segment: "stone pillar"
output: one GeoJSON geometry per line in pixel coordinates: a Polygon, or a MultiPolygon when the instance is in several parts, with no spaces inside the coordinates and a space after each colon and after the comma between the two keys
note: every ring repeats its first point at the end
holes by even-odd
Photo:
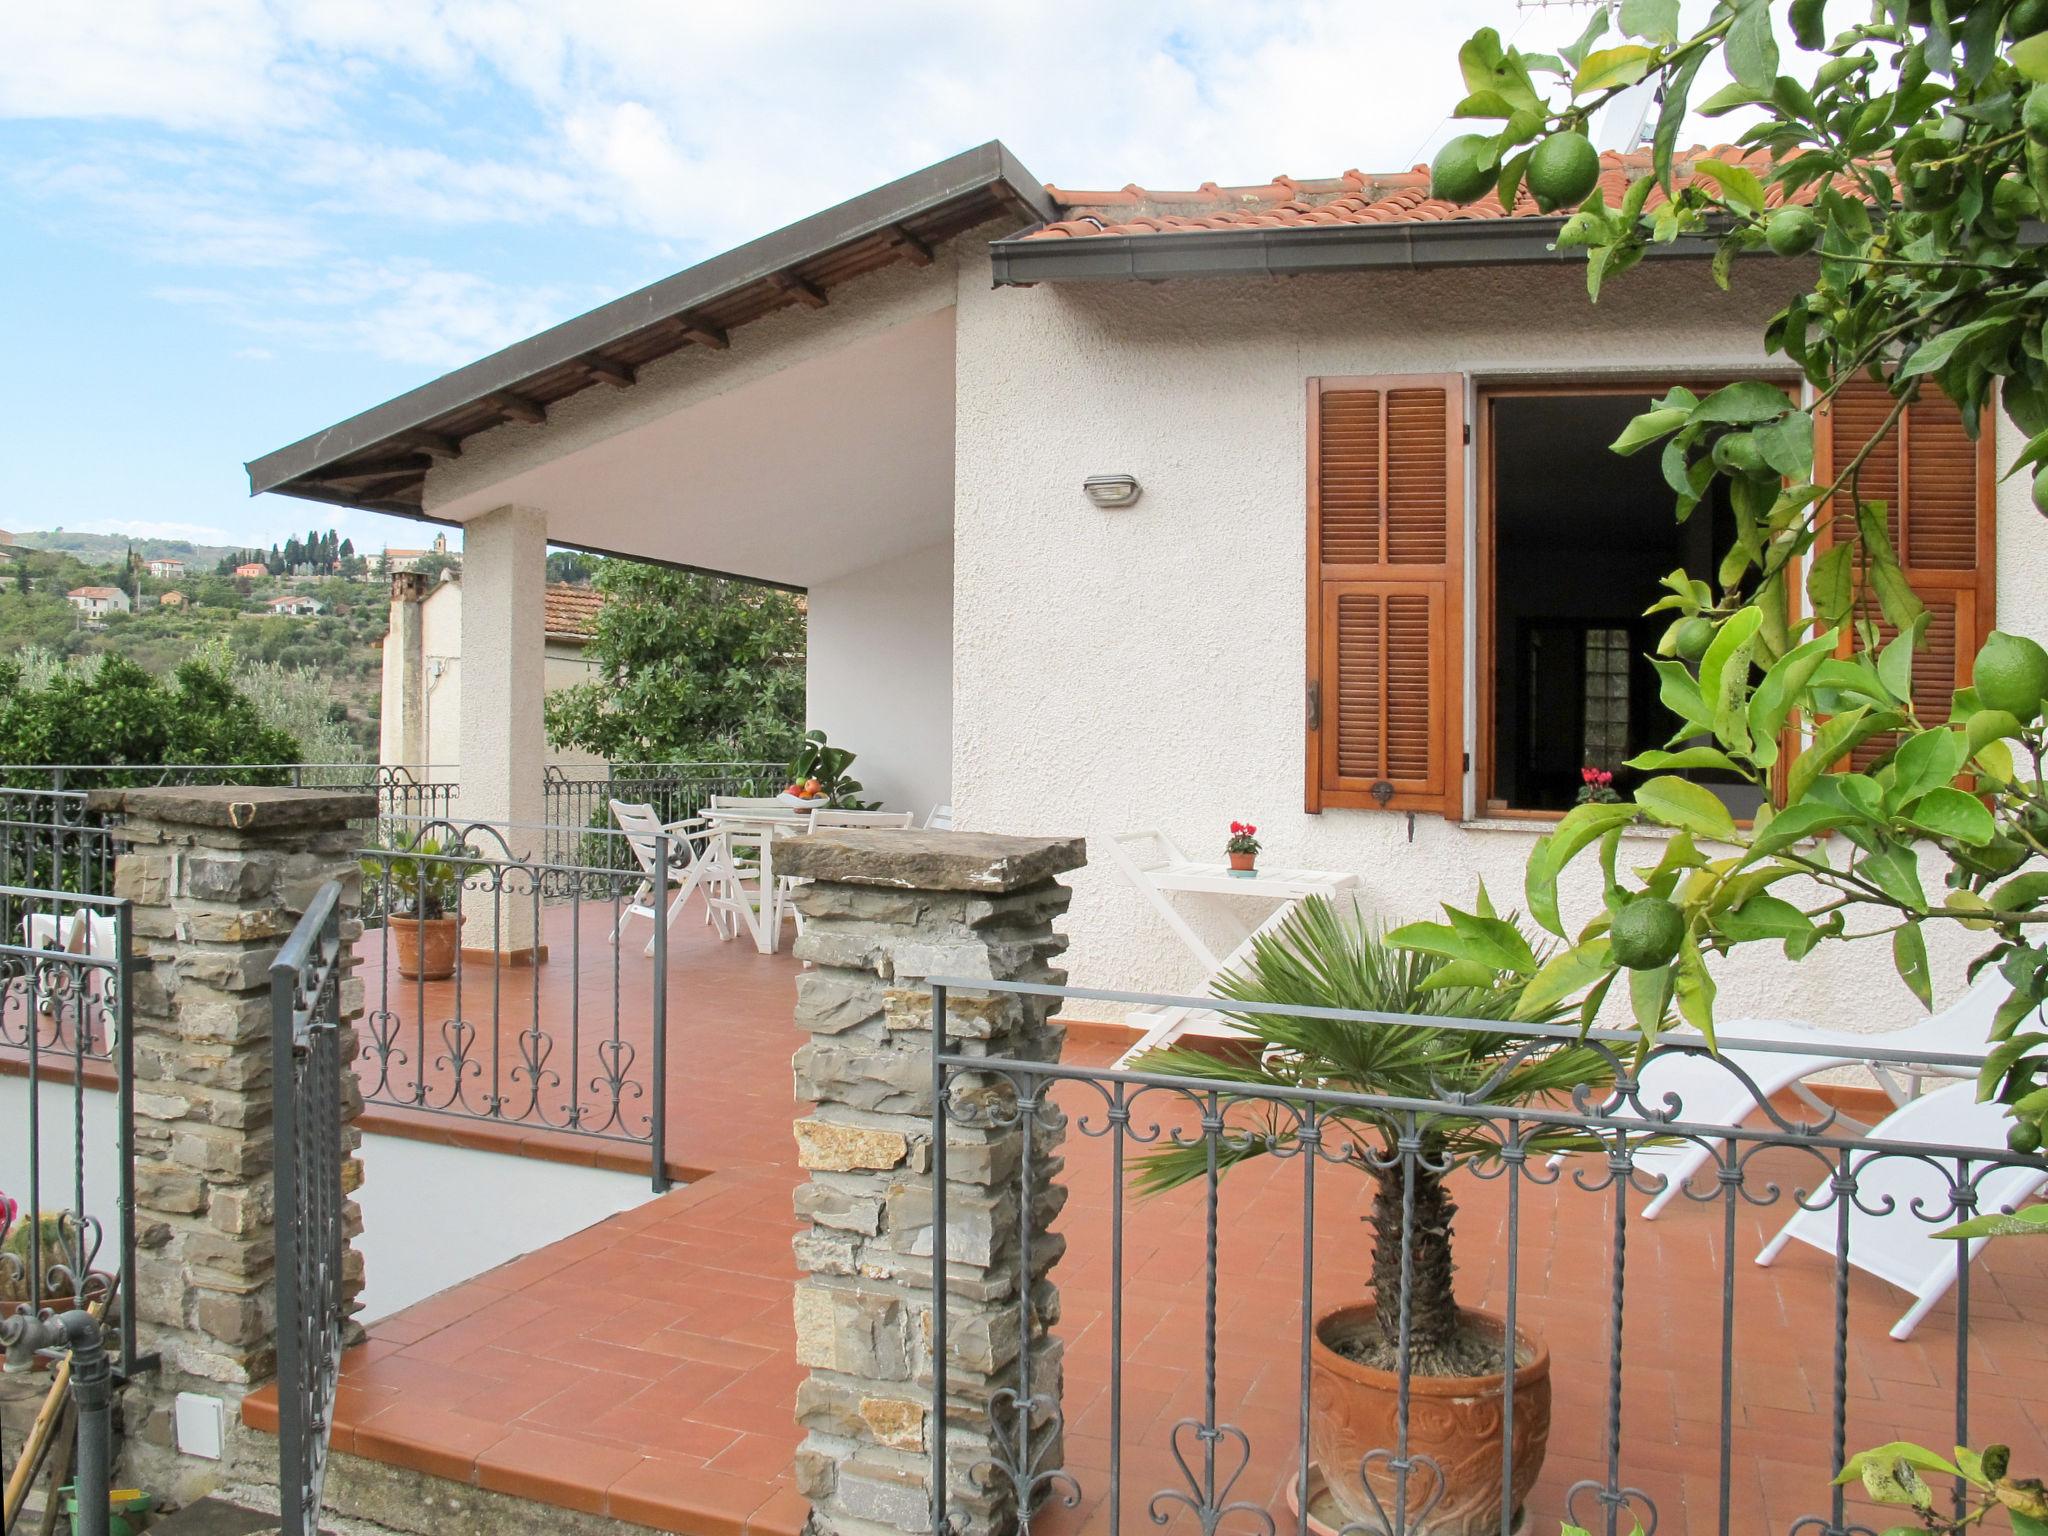
{"type": "MultiPolygon", "coordinates": [[[[133,902],[134,952],[139,966],[133,996],[138,1257],[132,1295],[142,1351],[160,1355],[160,1367],[137,1377],[124,1398],[124,1478],[182,1502],[240,1477],[275,1481],[276,1443],[241,1430],[238,1404],[252,1387],[274,1376],[276,1351],[270,965],[315,892],[330,878],[345,885],[344,939],[354,944],[360,880],[349,822],[376,816],[374,794],[223,786],[97,792],[89,808],[119,815],[128,849],[116,862],[115,893],[133,902]],[[171,1408],[180,1391],[222,1401],[228,1440],[221,1461],[179,1455],[171,1408]]],[[[344,1026],[362,1012],[361,983],[350,977],[341,989],[344,1026]]],[[[356,1134],[348,1128],[344,1188],[352,1193],[361,1179],[356,1134]]],[[[351,1301],[361,1290],[360,1258],[351,1249],[344,1284],[351,1301]]],[[[343,1119],[353,1119],[361,1103],[352,1075],[344,1083],[343,1119]]],[[[353,1030],[343,1041],[343,1060],[354,1059],[353,1030]]],[[[352,1236],[358,1221],[352,1201],[348,1213],[352,1236]]]]}
{"type": "MultiPolygon", "coordinates": [[[[796,1466],[818,1536],[870,1536],[879,1527],[927,1531],[931,1477],[933,1187],[931,1083],[934,1043],[927,977],[938,975],[1058,983],[1065,977],[1049,963],[1066,945],[1052,926],[1071,894],[1054,877],[1086,862],[1081,841],[902,830],[848,830],[793,838],[778,853],[777,870],[810,878],[797,897],[808,925],[794,952],[812,966],[799,978],[796,1023],[809,1037],[794,1056],[797,1094],[817,1107],[795,1125],[799,1161],[810,1177],[796,1192],[798,1265],[807,1273],[793,1299],[797,1355],[810,1374],[798,1389],[797,1417],[807,1432],[796,1466]]],[[[1000,1475],[979,1486],[969,1473],[991,1460],[990,1395],[1018,1383],[1020,1356],[1029,1349],[1032,1394],[1060,1394],[1057,1293],[1047,1274],[1061,1244],[1046,1229],[1065,1198],[1058,1149],[1065,1121],[1048,1107],[1025,1124],[999,1124],[1009,1080],[975,1076],[957,1080],[948,1100],[982,1110],[951,1122],[948,1135],[948,1510],[955,1531],[990,1536],[1015,1528],[1016,1492],[1000,1475]],[[1028,1198],[1033,1234],[1027,1330],[1020,1305],[1018,1209],[1028,1198]],[[1031,1189],[1019,1187],[1025,1136],[1033,1137],[1031,1189]]],[[[949,1039],[962,1054],[1056,1061],[1065,1035],[1052,1000],[962,993],[949,998],[949,1039]]],[[[1062,1464],[1054,1420],[1039,1421],[1040,1471],[1062,1464]]]]}
{"type": "Polygon", "coordinates": [[[427,584],[422,574],[407,571],[391,575],[389,629],[383,648],[382,711],[380,722],[380,762],[416,769],[428,761],[425,727],[425,671],[422,606],[427,584]]]}
{"type": "MultiPolygon", "coordinates": [[[[506,843],[515,858],[529,858],[540,848],[540,836],[532,827],[543,820],[546,514],[538,508],[507,505],[465,524],[461,633],[462,663],[457,814],[462,821],[525,823],[505,830],[506,843]]],[[[463,949],[529,960],[537,955],[535,903],[509,894],[495,902],[489,890],[469,890],[464,897],[463,949]]]]}

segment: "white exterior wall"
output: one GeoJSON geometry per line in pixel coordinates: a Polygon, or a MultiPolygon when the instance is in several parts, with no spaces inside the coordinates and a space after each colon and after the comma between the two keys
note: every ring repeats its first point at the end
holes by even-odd
{"type": "Polygon", "coordinates": [[[809,727],[826,731],[828,741],[857,752],[852,774],[864,785],[864,796],[894,811],[910,810],[921,823],[932,807],[951,802],[953,564],[951,543],[940,543],[905,557],[810,588],[808,596],[807,653],[807,715],[809,727]]]}
{"type": "MultiPolygon", "coordinates": [[[[1760,333],[1787,280],[1760,261],[1741,265],[1732,295],[1713,289],[1703,263],[1653,263],[1612,283],[1596,308],[1585,300],[1582,265],[1264,280],[990,287],[985,263],[963,257],[959,296],[953,784],[963,826],[1013,833],[1084,834],[1098,843],[1075,884],[1066,963],[1076,984],[1188,988],[1203,982],[1196,965],[1112,866],[1099,841],[1112,832],[1157,826],[1195,857],[1217,857],[1230,819],[1258,823],[1269,863],[1356,871],[1366,909],[1390,922],[1432,914],[1443,899],[1469,905],[1480,876],[1502,906],[1520,905],[1526,856],[1541,827],[1452,823],[1378,811],[1303,812],[1306,379],[1326,375],[1453,371],[1490,378],[1766,364],[1760,333]],[[1081,480],[1093,472],[1134,473],[1145,492],[1134,509],[1104,513],[1083,498],[1081,480]]],[[[1918,1013],[1880,945],[1826,945],[1796,967],[1762,944],[1719,967],[1722,1017],[1792,1014],[1839,1027],[1888,1027],[1918,1013]]],[[[2000,488],[1998,619],[2004,628],[2048,632],[2048,533],[2019,475],[2000,488]]],[[[1567,888],[1566,920],[1582,921],[1597,908],[1597,861],[1584,857],[1567,888]]],[[[1938,988],[1952,993],[1974,936],[1947,932],[1938,946],[1938,988]]],[[[1647,863],[1657,846],[1646,836],[1624,851],[1647,863]]],[[[2005,428],[2000,463],[2016,449],[2005,428]]]]}

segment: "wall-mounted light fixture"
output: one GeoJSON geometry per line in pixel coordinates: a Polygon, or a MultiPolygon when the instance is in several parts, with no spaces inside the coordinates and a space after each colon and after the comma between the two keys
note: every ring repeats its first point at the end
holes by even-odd
{"type": "Polygon", "coordinates": [[[1083,491],[1096,506],[1106,509],[1120,509],[1134,504],[1142,494],[1140,485],[1133,476],[1126,474],[1101,474],[1088,476],[1084,481],[1083,491]]]}

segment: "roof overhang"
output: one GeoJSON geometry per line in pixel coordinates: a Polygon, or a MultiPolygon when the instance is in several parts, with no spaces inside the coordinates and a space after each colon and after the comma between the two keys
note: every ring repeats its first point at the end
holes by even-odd
{"type": "MultiPolygon", "coordinates": [[[[1034,238],[1032,229],[994,243],[991,248],[996,285],[1083,281],[1158,281],[1176,278],[1274,276],[1399,269],[1585,261],[1582,252],[1554,248],[1563,220],[1544,216],[1507,219],[1287,227],[1243,227],[1071,238],[1034,238]]],[[[1659,258],[1711,258],[1718,240],[1705,234],[1650,247],[1646,255],[1659,258]]]]}
{"type": "Polygon", "coordinates": [[[894,263],[930,264],[932,248],[996,217],[1048,220],[1058,213],[1046,191],[1001,142],[991,141],[738,247],[520,342],[247,464],[252,494],[269,493],[420,518],[425,475],[436,461],[460,456],[463,439],[509,420],[544,421],[549,406],[588,387],[630,388],[644,364],[686,346],[725,350],[732,329],[790,306],[824,307],[833,286],[894,263]]]}

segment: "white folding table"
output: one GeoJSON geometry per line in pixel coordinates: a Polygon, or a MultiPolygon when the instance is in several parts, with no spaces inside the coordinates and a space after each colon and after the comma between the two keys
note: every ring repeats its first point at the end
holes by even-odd
{"type": "MultiPolygon", "coordinates": [[[[1146,830],[1114,835],[1107,845],[1115,863],[1147,898],[1160,917],[1204,967],[1210,980],[1250,958],[1256,938],[1279,927],[1302,900],[1319,895],[1330,899],[1359,886],[1359,876],[1349,872],[1293,868],[1259,868],[1247,875],[1233,872],[1226,861],[1191,861],[1163,832],[1146,830]],[[1242,938],[1231,952],[1219,959],[1172,901],[1174,893],[1238,900],[1253,899],[1276,904],[1273,911],[1255,927],[1234,913],[1230,914],[1242,938]]],[[[1143,1015],[1147,1031],[1116,1063],[1120,1068],[1144,1052],[1192,1033],[1228,1038],[1234,1033],[1213,1009],[1173,1008],[1143,1015]]]]}
{"type": "Polygon", "coordinates": [[[774,953],[779,945],[783,908],[774,867],[776,840],[808,831],[810,818],[808,811],[712,807],[703,812],[704,818],[728,839],[728,851],[733,840],[758,844],[759,858],[759,899],[756,905],[741,904],[750,933],[761,953],[774,953]]]}

